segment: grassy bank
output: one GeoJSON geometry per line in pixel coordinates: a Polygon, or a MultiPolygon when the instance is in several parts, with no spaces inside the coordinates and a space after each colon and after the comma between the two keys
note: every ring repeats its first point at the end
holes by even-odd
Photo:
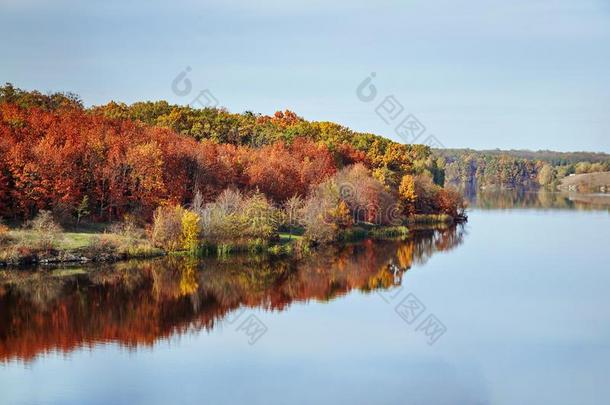
{"type": "Polygon", "coordinates": [[[215,244],[205,243],[193,250],[168,251],[154,246],[142,230],[122,230],[108,224],[96,224],[59,232],[51,235],[31,229],[21,228],[10,229],[5,226],[0,237],[0,266],[15,265],[28,265],[77,262],[103,262],[123,260],[135,258],[148,258],[166,255],[214,256],[223,257],[235,254],[272,255],[288,255],[307,252],[310,247],[301,234],[280,233],[270,241],[264,241],[259,239],[234,241],[215,244]]]}
{"type": "Polygon", "coordinates": [[[9,230],[5,228],[0,237],[0,265],[23,265],[65,262],[112,261],[135,258],[153,257],[163,255],[163,250],[154,247],[141,232],[112,231],[101,225],[97,225],[62,231],[51,234],[30,229],[18,228],[9,230]]]}
{"type": "Polygon", "coordinates": [[[455,222],[454,218],[449,215],[445,214],[418,214],[412,216],[408,218],[407,223],[409,225],[426,225],[447,224],[451,224],[455,222]]]}
{"type": "Polygon", "coordinates": [[[367,224],[359,224],[359,225],[340,231],[338,240],[341,242],[351,242],[366,239],[374,239],[378,240],[389,239],[400,239],[408,237],[409,231],[406,226],[374,226],[367,224]]]}
{"type": "MultiPolygon", "coordinates": [[[[144,230],[122,224],[94,224],[53,232],[49,232],[21,227],[10,229],[4,225],[0,231],[0,265],[31,265],[76,262],[100,262],[115,261],[136,258],[149,258],[168,254],[175,255],[208,256],[226,257],[235,254],[270,255],[281,256],[290,255],[301,256],[320,244],[313,243],[304,236],[304,228],[293,229],[289,232],[278,232],[270,240],[254,239],[244,239],[213,244],[205,242],[191,250],[177,250],[167,251],[153,245],[144,230]]],[[[360,223],[339,231],[335,239],[329,244],[339,244],[359,241],[365,239],[388,240],[409,238],[409,228],[403,225],[397,226],[380,226],[368,223],[360,223]]],[[[419,228],[453,224],[453,218],[446,215],[417,215],[408,220],[409,227],[419,228]]]]}

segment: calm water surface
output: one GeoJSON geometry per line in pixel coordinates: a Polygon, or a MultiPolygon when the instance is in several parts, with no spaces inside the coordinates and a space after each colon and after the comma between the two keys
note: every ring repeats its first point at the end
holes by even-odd
{"type": "Polygon", "coordinates": [[[355,403],[512,404],[516,403],[605,404],[610,396],[610,268],[608,261],[610,234],[610,213],[599,201],[575,201],[554,194],[499,193],[475,197],[467,226],[419,233],[408,241],[361,244],[322,252],[297,262],[236,258],[224,261],[180,259],[125,263],[82,271],[75,268],[41,272],[7,272],[0,286],[0,403],[98,404],[235,403],[355,403]]]}

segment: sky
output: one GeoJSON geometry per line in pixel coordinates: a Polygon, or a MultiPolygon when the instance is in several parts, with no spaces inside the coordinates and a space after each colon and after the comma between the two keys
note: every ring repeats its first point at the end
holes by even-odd
{"type": "Polygon", "coordinates": [[[286,108],[309,120],[337,122],[358,131],[376,133],[399,141],[407,139],[394,130],[407,117],[414,117],[425,130],[410,134],[411,140],[453,147],[610,152],[610,0],[420,0],[257,1],[228,0],[220,1],[0,0],[0,80],[28,90],[76,92],[88,106],[103,104],[111,100],[127,102],[164,99],[179,104],[191,104],[203,90],[212,95],[208,100],[233,112],[251,111],[269,114],[286,108]]]}

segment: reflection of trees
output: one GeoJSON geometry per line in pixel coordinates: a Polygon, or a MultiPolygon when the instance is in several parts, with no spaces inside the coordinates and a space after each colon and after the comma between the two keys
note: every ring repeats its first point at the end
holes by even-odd
{"type": "Polygon", "coordinates": [[[610,198],[601,197],[595,198],[591,196],[580,194],[571,195],[567,193],[553,192],[545,190],[534,191],[523,188],[503,190],[476,191],[465,194],[471,206],[481,209],[505,209],[526,208],[549,209],[574,209],[581,210],[608,209],[610,198]]]}
{"type": "Polygon", "coordinates": [[[0,288],[0,361],[16,358],[30,360],[49,350],[68,352],[82,346],[91,346],[98,342],[117,342],[127,347],[152,344],[160,339],[191,330],[211,329],[229,313],[241,306],[258,307],[270,310],[282,310],[293,302],[313,300],[327,301],[355,290],[366,291],[393,286],[402,283],[402,275],[415,263],[423,263],[436,252],[449,250],[459,245],[464,237],[461,229],[452,228],[438,231],[419,232],[407,241],[378,243],[370,241],[315,253],[298,261],[240,257],[222,260],[175,257],[144,261],[135,261],[103,266],[87,272],[59,278],[46,272],[20,273],[0,288]]]}

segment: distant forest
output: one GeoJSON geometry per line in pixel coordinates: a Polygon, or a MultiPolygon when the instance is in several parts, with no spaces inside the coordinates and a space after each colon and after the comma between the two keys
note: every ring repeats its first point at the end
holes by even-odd
{"type": "Polygon", "coordinates": [[[577,152],[532,151],[518,150],[489,150],[477,151],[469,149],[436,149],[432,152],[443,160],[437,164],[444,169],[446,182],[472,189],[490,187],[504,187],[508,188],[523,187],[555,187],[561,179],[572,174],[577,174],[605,172],[610,170],[610,155],[605,153],[577,152]]]}

